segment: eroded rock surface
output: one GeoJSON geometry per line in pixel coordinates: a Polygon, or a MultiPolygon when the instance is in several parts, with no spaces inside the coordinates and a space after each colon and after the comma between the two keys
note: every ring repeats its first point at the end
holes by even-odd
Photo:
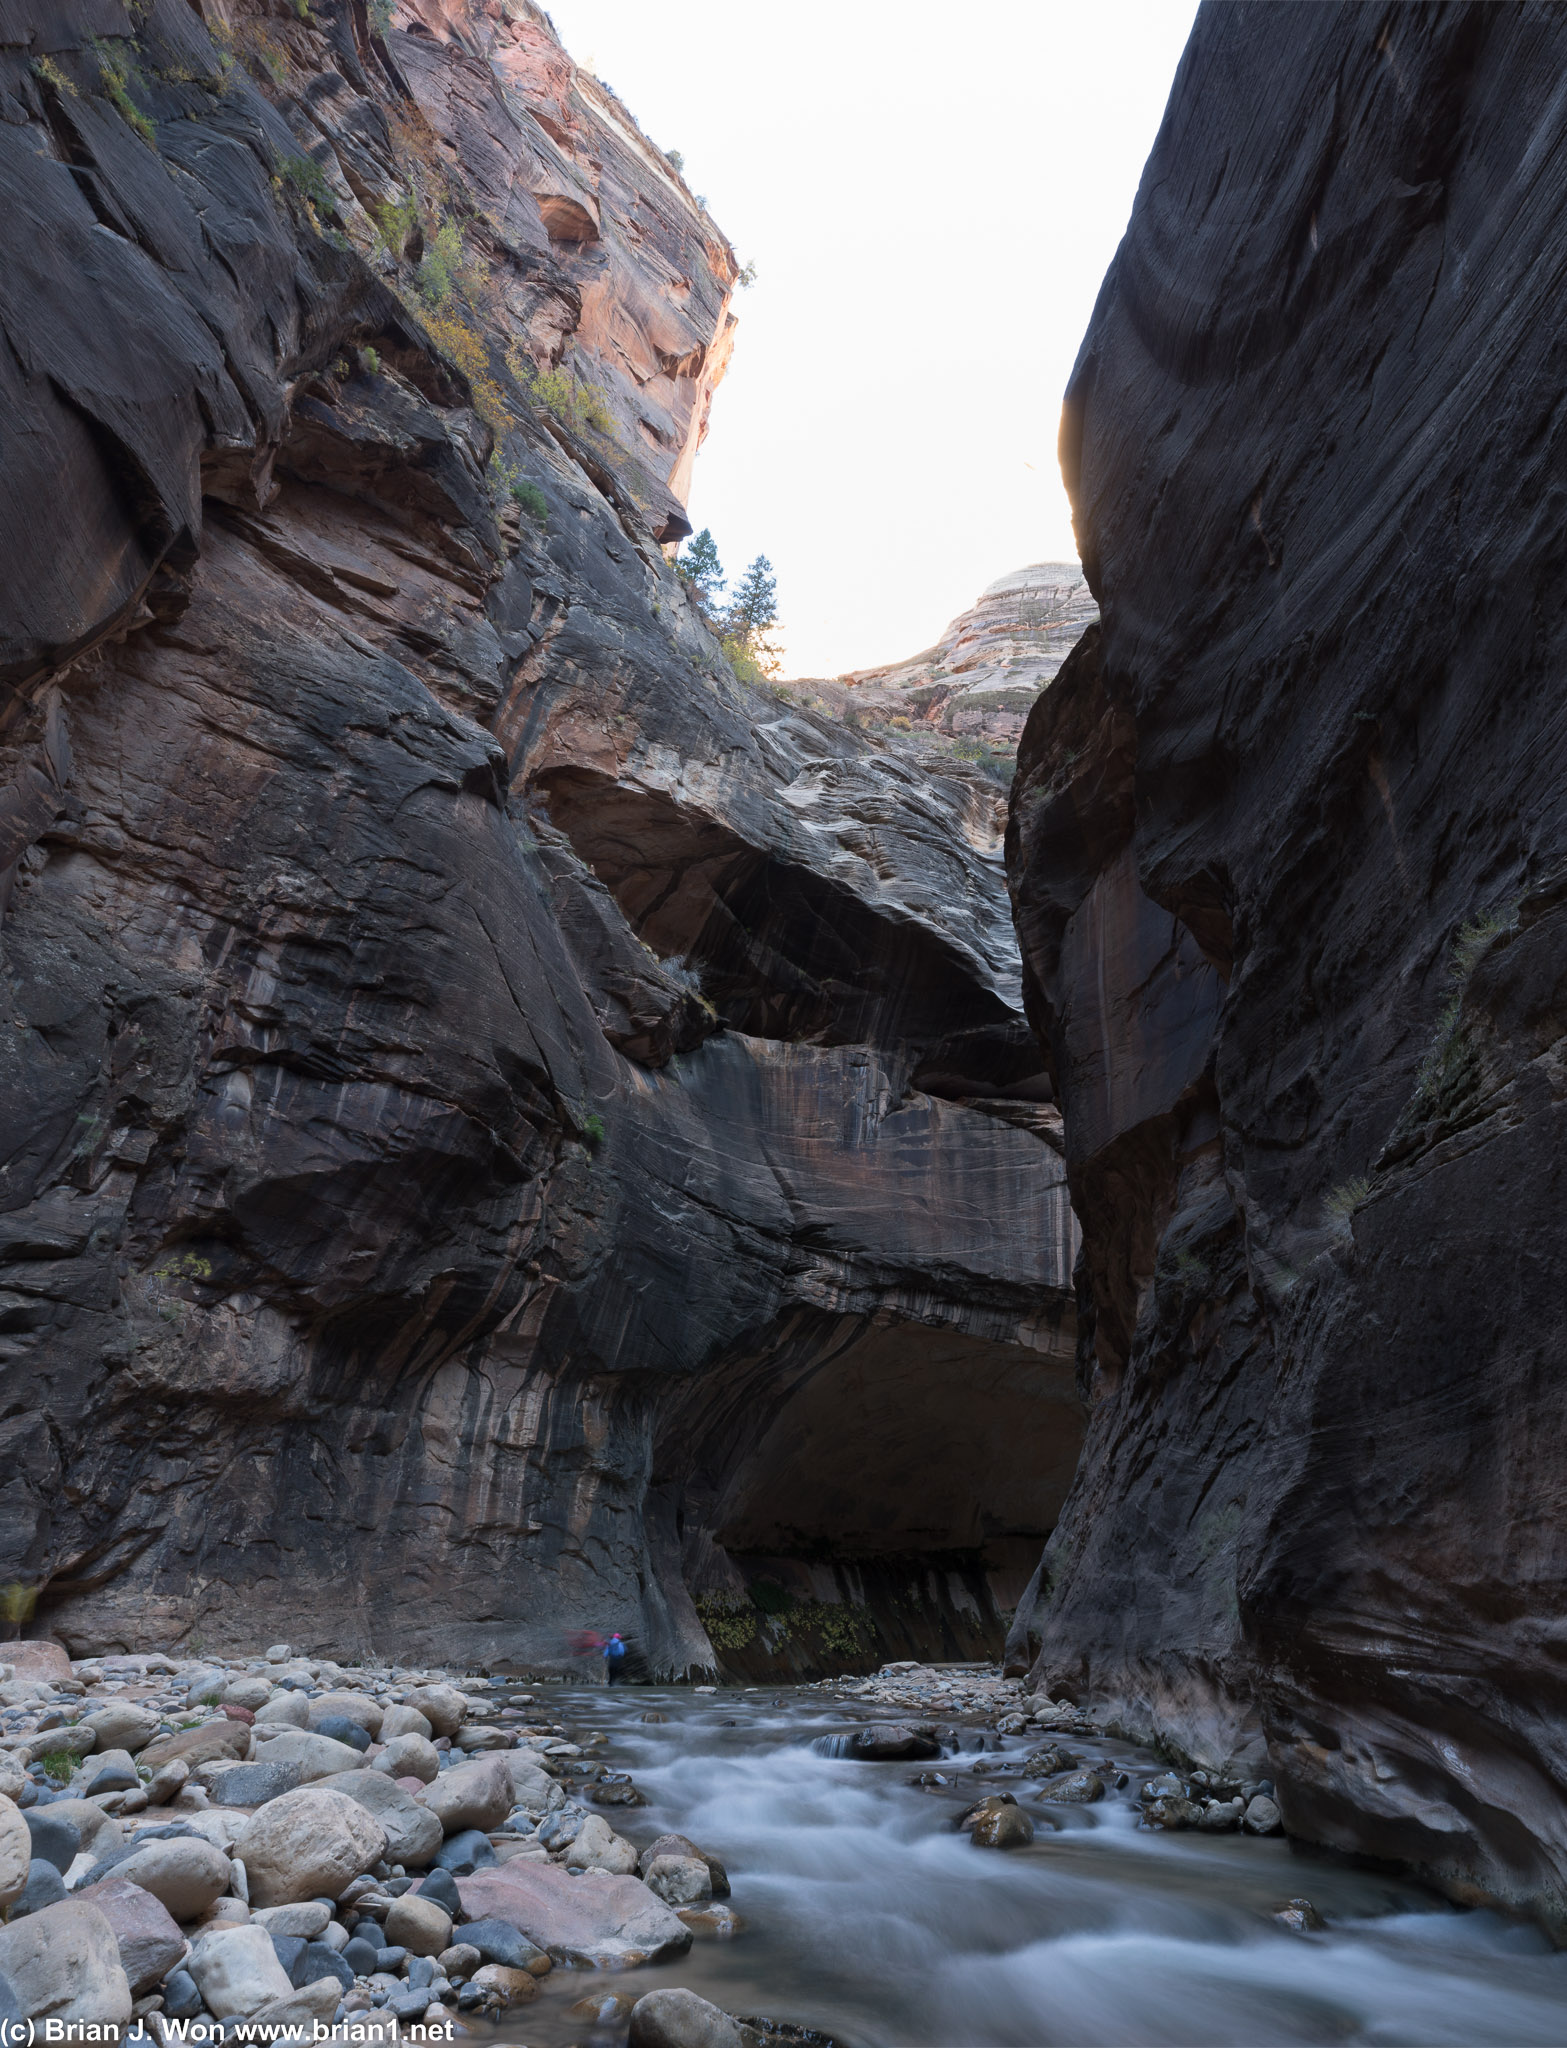
{"type": "Polygon", "coordinates": [[[572,1629],[620,1628],[662,1672],[713,1660],[692,1594],[746,1595],[733,1548],[818,1546],[851,1488],[861,1554],[942,1553],[984,1633],[989,1565],[1049,1529],[1075,1450],[1071,1212],[1005,903],[997,790],[960,766],[934,777],[734,679],[662,554],[730,336],[731,251],[614,97],[575,69],[536,8],[475,0],[312,7],[78,4],[0,55],[0,161],[17,247],[0,288],[8,419],[0,486],[10,569],[0,655],[0,1353],[0,1579],[39,1590],[35,1622],[81,1652],[183,1637],[398,1643],[400,1654],[559,1663],[572,1629]]]}
{"type": "Polygon", "coordinates": [[[1062,448],[1088,574],[1103,611],[1031,718],[1014,795],[1010,863],[1034,1013],[1065,1105],[1068,1172],[1085,1231],[1084,1390],[1094,1405],[1082,1474],[1046,1558],[1038,1678],[1216,1765],[1262,1755],[1293,1833],[1417,1866],[1462,1898],[1495,1896],[1567,1923],[1567,1758],[1556,1698],[1567,1558],[1560,1179],[1567,847],[1556,742],[1566,633],[1557,496],[1563,384],[1551,287],[1567,250],[1562,180],[1561,17],[1545,11],[1204,8],[1068,392],[1062,448]]]}

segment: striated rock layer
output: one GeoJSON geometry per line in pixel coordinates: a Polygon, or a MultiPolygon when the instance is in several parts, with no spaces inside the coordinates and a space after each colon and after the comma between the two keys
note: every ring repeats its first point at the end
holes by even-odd
{"type": "Polygon", "coordinates": [[[1546,8],[1204,7],[1067,395],[1062,451],[1088,574],[1103,611],[1029,721],[1014,792],[1009,859],[1031,1002],[1064,1101],[1070,1185],[1085,1229],[1083,1376],[1093,1411],[1082,1472],[1045,1559],[1038,1682],[1106,1702],[1204,1762],[1263,1752],[1294,1834],[1414,1865],[1461,1898],[1500,1898],[1567,1928],[1567,1725],[1560,1708],[1567,1563],[1563,1223],[1567,819],[1557,745],[1567,647],[1560,508],[1564,386],[1555,296],[1567,259],[1562,15],[1546,8]]]}
{"type": "Polygon", "coordinates": [[[988,1631],[1019,1545],[1049,1531],[1075,1453],[1073,1235],[1058,1133],[1022,1008],[994,788],[961,767],[933,778],[735,681],[662,554],[731,331],[729,247],[611,94],[576,69],[530,5],[85,1],[40,11],[30,43],[0,42],[0,175],[7,201],[0,504],[8,565],[0,638],[0,1579],[38,1596],[32,1627],[86,1651],[154,1639],[327,1642],[440,1659],[559,1664],[575,1628],[619,1628],[664,1672],[713,1661],[700,1614],[746,1610],[746,1558],[833,1557],[852,1596],[856,1561],[924,1575],[927,1639],[960,1595],[988,1631]]]}

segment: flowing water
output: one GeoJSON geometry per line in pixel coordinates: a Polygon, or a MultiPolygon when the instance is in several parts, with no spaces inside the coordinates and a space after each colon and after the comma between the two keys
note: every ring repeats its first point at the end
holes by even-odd
{"type": "Polygon", "coordinates": [[[1567,1962],[1533,1928],[1484,1911],[1459,1911],[1415,1885],[1273,1840],[1140,1829],[1132,1794],[1155,1760],[1125,1743],[1068,1738],[1074,1753],[1134,1766],[1131,1788],[1086,1808],[1043,1806],[1023,1779],[979,1776],[1040,1743],[958,1728],[958,1753],[934,1768],[956,1779],[948,1789],[915,1787],[918,1764],[866,1764],[827,1754],[824,1738],[867,1718],[810,1692],[591,1690],[559,1694],[561,1719],[612,1738],[605,1762],[631,1771],[651,1806],[605,1815],[640,1841],[676,1829],[726,1861],[743,1930],[728,1939],[702,1935],[679,1963],[613,1977],[558,1969],[504,2033],[540,2048],[624,2043],[625,2022],[600,2028],[566,2010],[582,1997],[683,1984],[731,2012],[808,2025],[848,2048],[1166,2048],[1166,2044],[1388,2044],[1559,2044],[1567,2039],[1567,1962]],[[1038,1829],[1032,1846],[1008,1851],[976,1850],[952,1823],[978,1795],[1011,1788],[1038,1829]],[[1321,1934],[1286,1933],[1270,1916],[1294,1896],[1308,1896],[1328,1923],[1321,1934]],[[663,1726],[641,1723],[650,1708],[668,1715],[663,1726]]]}

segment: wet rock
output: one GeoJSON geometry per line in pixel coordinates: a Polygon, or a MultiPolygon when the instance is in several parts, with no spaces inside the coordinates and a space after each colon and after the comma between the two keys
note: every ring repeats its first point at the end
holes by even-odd
{"type": "Polygon", "coordinates": [[[1271,1798],[1259,1794],[1246,1805],[1242,1823],[1246,1832],[1255,1835],[1268,1835],[1282,1832],[1282,1815],[1276,1802],[1271,1798]]]}
{"type": "Polygon", "coordinates": [[[1237,1797],[1230,1800],[1210,1800],[1203,1802],[1197,1825],[1201,1832],[1231,1832],[1240,1827],[1246,1803],[1237,1797]]]}
{"type": "Polygon", "coordinates": [[[103,1912],[89,1903],[68,1899],[0,1928],[0,1973],[27,2018],[123,2025],[130,2020],[132,1996],[113,1929],[103,1912]]]}
{"type": "Polygon", "coordinates": [[[941,1756],[941,1742],[928,1730],[898,1723],[872,1723],[853,1732],[848,1741],[845,1754],[862,1761],[892,1761],[932,1759],[941,1756]]]}
{"type": "Polygon", "coordinates": [[[592,1804],[602,1807],[628,1807],[643,1806],[649,1803],[645,1794],[628,1778],[615,1777],[602,1779],[587,1788],[586,1796],[592,1804]]]}
{"type": "Polygon", "coordinates": [[[666,1725],[669,1717],[655,1709],[641,1715],[640,1719],[644,1724],[657,1725],[666,1725]]]}
{"type": "Polygon", "coordinates": [[[1004,1849],[1025,1845],[1033,1841],[1035,1834],[1034,1822],[1020,1809],[1012,1795],[991,1795],[967,1811],[958,1824],[961,1831],[968,1832],[975,1846],[1004,1849]]]}
{"type": "Polygon", "coordinates": [[[627,2021],[637,2001],[635,1993],[595,1992],[577,2000],[566,2009],[568,2016],[597,2025],[621,2024],[627,2021]]]}
{"type": "Polygon", "coordinates": [[[1039,1796],[1045,1801],[1061,1804],[1085,1804],[1095,1802],[1103,1798],[1105,1789],[1102,1779],[1094,1772],[1082,1771],[1046,1786],[1039,1796]]]}
{"type": "Polygon", "coordinates": [[[1326,1924],[1323,1917],[1308,1898],[1291,1898],[1284,1907],[1271,1916],[1279,1925],[1290,1931],[1300,1933],[1324,1930],[1326,1924]]]}
{"type": "Polygon", "coordinates": [[[655,1857],[642,1871],[643,1880],[651,1891],[672,1908],[695,1906],[712,1897],[712,1885],[707,1866],[700,1858],[666,1855],[655,1857]]]}
{"type": "Polygon", "coordinates": [[[236,1838],[235,1853],[246,1866],[252,1900],[262,1906],[292,1903],[313,1897],[338,1898],[351,1881],[384,1857],[387,1835],[377,1819],[360,1805],[337,1792],[304,1785],[259,1809],[236,1838]]]}
{"type": "Polygon", "coordinates": [[[1170,1831],[1180,1831],[1197,1827],[1201,1819],[1202,1809],[1198,1804],[1180,1795],[1165,1795],[1144,1801],[1142,1807],[1142,1820],[1148,1827],[1170,1831]]]}
{"type": "Polygon", "coordinates": [[[664,1989],[648,1994],[636,2002],[630,2014],[629,2048],[761,2048],[761,2036],[697,1994],[685,1989],[664,1989]]]}
{"type": "Polygon", "coordinates": [[[1049,1745],[1031,1753],[1023,1765],[1023,1775],[1029,1779],[1047,1778],[1076,1768],[1079,1758],[1069,1751],[1055,1745],[1049,1745]]]}
{"type": "Polygon", "coordinates": [[[187,1942],[171,1914],[154,1894],[140,1884],[116,1875],[75,1894],[82,1903],[98,1907],[114,1931],[120,1961],[135,1998],[153,1990],[185,1957],[187,1942]]]}
{"type": "Polygon", "coordinates": [[[689,1838],[677,1833],[669,1833],[659,1837],[640,1854],[638,1868],[644,1876],[654,1860],[662,1856],[689,1857],[699,1859],[707,1868],[713,1897],[723,1899],[730,1897],[731,1887],[726,1867],[717,1856],[703,1849],[689,1838]]]}
{"type": "Polygon", "coordinates": [[[618,1968],[669,1960],[688,1951],[692,1933],[638,1880],[628,1876],[573,1877],[563,1868],[536,1860],[517,1860],[458,1879],[466,1919],[498,1918],[515,1927],[556,1963],[595,1968],[618,1968]]]}

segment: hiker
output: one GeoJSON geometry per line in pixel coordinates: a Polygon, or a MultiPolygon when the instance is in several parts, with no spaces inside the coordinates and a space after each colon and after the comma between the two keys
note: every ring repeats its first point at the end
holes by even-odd
{"type": "Polygon", "coordinates": [[[626,1646],[617,1632],[612,1635],[604,1645],[603,1651],[606,1673],[606,1684],[613,1685],[623,1675],[626,1646]]]}

